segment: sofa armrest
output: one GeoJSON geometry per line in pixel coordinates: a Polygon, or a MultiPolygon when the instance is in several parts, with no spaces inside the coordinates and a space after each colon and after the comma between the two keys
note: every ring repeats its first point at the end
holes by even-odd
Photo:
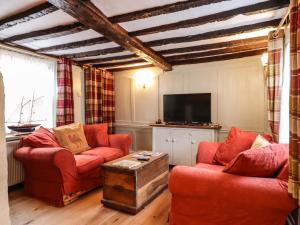
{"type": "Polygon", "coordinates": [[[127,134],[111,134],[113,135],[109,135],[109,141],[110,147],[117,148],[122,150],[124,155],[128,155],[132,140],[131,141],[131,136],[127,134]]]}
{"type": "Polygon", "coordinates": [[[33,178],[44,179],[48,179],[54,181],[61,181],[61,179],[66,180],[71,177],[73,178],[77,176],[76,163],[73,154],[69,151],[65,149],[60,147],[50,148],[41,148],[21,147],[14,152],[14,156],[17,160],[21,161],[25,169],[27,174],[33,178]]]}
{"type": "Polygon", "coordinates": [[[176,166],[171,173],[169,181],[169,189],[173,196],[179,196],[187,198],[199,199],[199,201],[209,201],[218,204],[223,204],[225,208],[227,203],[229,207],[235,207],[233,208],[249,206],[249,208],[259,209],[272,208],[282,210],[292,211],[296,206],[295,202],[289,197],[288,192],[286,188],[279,179],[273,178],[262,178],[238,176],[211,169],[202,169],[194,167],[176,166]]]}
{"type": "Polygon", "coordinates": [[[198,146],[197,161],[197,163],[204,163],[211,164],[213,163],[213,159],[216,152],[218,148],[221,144],[220,142],[200,142],[198,146]]]}

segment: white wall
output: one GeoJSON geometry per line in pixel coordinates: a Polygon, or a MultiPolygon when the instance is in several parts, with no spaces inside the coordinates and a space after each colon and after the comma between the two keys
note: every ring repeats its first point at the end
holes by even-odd
{"type": "MultiPolygon", "coordinates": [[[[208,63],[179,66],[173,67],[173,71],[165,72],[156,68],[152,68],[146,69],[155,75],[152,85],[144,89],[136,85],[132,77],[138,70],[132,70],[115,73],[116,107],[116,117],[117,131],[124,133],[127,130],[134,134],[135,138],[140,135],[141,128],[148,128],[146,137],[151,139],[151,131],[148,126],[149,123],[153,123],[160,117],[162,120],[163,116],[162,98],[164,94],[185,93],[203,93],[208,92],[212,93],[212,122],[219,123],[222,127],[220,134],[220,141],[225,138],[230,127],[236,126],[244,130],[259,132],[263,132],[269,128],[266,119],[266,104],[263,68],[261,64],[260,56],[208,63]],[[133,132],[135,127],[138,127],[139,131],[133,132]]],[[[151,149],[147,140],[144,145],[138,147],[151,149]]]]}
{"type": "Polygon", "coordinates": [[[75,122],[80,122],[84,123],[84,99],[83,77],[83,71],[81,67],[75,66],[73,64],[72,68],[73,82],[73,89],[74,109],[74,118],[75,122]]]}

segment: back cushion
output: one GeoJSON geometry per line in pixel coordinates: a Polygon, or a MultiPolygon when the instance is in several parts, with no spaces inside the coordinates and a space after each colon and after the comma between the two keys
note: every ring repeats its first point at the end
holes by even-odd
{"type": "Polygon", "coordinates": [[[40,128],[31,134],[24,138],[23,138],[22,143],[23,144],[21,145],[28,146],[35,148],[52,147],[60,147],[53,133],[49,130],[43,127],[40,127],[40,128]]]}
{"type": "Polygon", "coordinates": [[[67,125],[58,127],[53,129],[56,137],[60,145],[68,150],[74,154],[78,154],[79,153],[87,150],[91,148],[88,144],[84,133],[83,126],[81,123],[74,123],[67,125]]]}
{"type": "Polygon", "coordinates": [[[84,132],[88,143],[92,148],[99,147],[107,147],[109,146],[108,131],[108,125],[105,123],[101,124],[96,124],[88,125],[84,125],[84,132]]]}
{"type": "MultiPolygon", "coordinates": [[[[236,127],[232,127],[230,131],[227,138],[218,148],[214,157],[214,162],[216,162],[222,165],[226,165],[228,163],[236,156],[241,152],[247,150],[248,148],[249,150],[252,145],[258,134],[252,132],[248,132],[242,131],[236,127]]],[[[269,141],[272,141],[272,137],[268,135],[261,135],[269,141]]]]}
{"type": "Polygon", "coordinates": [[[288,157],[288,145],[284,144],[273,144],[265,147],[254,149],[250,149],[240,153],[238,156],[233,159],[230,163],[226,165],[223,171],[229,173],[243,176],[260,177],[271,177],[275,175],[282,167],[287,161],[288,157]]]}

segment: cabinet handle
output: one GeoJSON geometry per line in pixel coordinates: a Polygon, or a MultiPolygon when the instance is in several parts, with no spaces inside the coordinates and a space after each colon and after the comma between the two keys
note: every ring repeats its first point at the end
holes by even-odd
{"type": "Polygon", "coordinates": [[[191,143],[192,144],[196,144],[196,142],[192,140],[191,143]]]}
{"type": "Polygon", "coordinates": [[[176,140],[177,139],[173,138],[172,142],[175,142],[176,140]]]}
{"type": "Polygon", "coordinates": [[[169,139],[165,139],[166,142],[169,142],[169,139]]]}

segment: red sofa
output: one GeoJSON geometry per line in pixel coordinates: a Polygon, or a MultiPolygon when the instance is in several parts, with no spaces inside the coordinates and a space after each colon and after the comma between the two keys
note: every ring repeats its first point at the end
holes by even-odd
{"type": "Polygon", "coordinates": [[[214,164],[214,154],[221,143],[214,143],[204,142],[199,144],[197,159],[197,164],[195,167],[177,166],[171,172],[169,183],[169,188],[172,195],[170,214],[170,225],[284,225],[287,215],[298,206],[288,195],[287,187],[288,171],[287,162],[280,173],[280,177],[268,178],[249,177],[233,175],[228,173],[222,172],[224,166],[214,164]]]}
{"type": "MultiPolygon", "coordinates": [[[[24,183],[25,187],[25,192],[30,195],[45,201],[59,207],[63,206],[75,200],[81,194],[102,185],[102,179],[101,164],[110,161],[128,154],[131,143],[131,136],[124,134],[114,134],[112,135],[108,135],[109,144],[105,147],[95,147],[89,150],[83,152],[77,155],[74,155],[69,151],[61,147],[45,147],[41,148],[24,146],[16,150],[14,154],[15,158],[23,163],[25,171],[25,179],[24,183]]],[[[93,141],[91,137],[87,137],[87,141],[93,141]]]]}

